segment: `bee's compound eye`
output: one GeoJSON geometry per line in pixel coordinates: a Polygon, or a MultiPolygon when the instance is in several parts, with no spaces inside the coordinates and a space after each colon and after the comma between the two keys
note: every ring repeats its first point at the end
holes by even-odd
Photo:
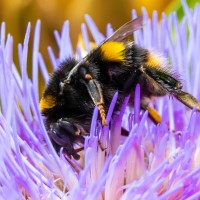
{"type": "Polygon", "coordinates": [[[85,67],[83,65],[81,68],[80,66],[79,73],[80,77],[85,78],[83,79],[87,78],[85,77],[87,73],[87,71],[85,67]]]}

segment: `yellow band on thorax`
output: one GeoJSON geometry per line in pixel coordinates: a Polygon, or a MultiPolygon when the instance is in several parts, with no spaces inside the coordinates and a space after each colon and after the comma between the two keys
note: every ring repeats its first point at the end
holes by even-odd
{"type": "Polygon", "coordinates": [[[106,42],[100,47],[103,57],[103,59],[107,61],[116,62],[120,62],[125,60],[125,45],[121,42],[106,42]]]}

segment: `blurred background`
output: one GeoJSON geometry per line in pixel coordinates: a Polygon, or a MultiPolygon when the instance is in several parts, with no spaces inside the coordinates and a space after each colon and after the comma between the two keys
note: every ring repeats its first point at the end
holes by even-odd
{"type": "MultiPolygon", "coordinates": [[[[93,19],[101,32],[105,34],[106,23],[112,23],[114,30],[131,19],[131,10],[136,9],[139,16],[141,13],[141,8],[146,7],[150,17],[154,9],[158,12],[159,18],[164,11],[167,14],[173,11],[176,11],[180,19],[182,17],[183,13],[180,0],[156,0],[152,1],[148,0],[80,0],[7,0],[0,0],[0,21],[6,21],[6,32],[11,34],[14,38],[14,59],[16,64],[18,63],[17,52],[17,44],[23,42],[27,24],[30,20],[32,27],[29,50],[33,49],[31,48],[34,27],[37,19],[41,19],[42,24],[41,29],[41,34],[40,49],[47,65],[50,63],[47,51],[48,46],[52,47],[56,56],[58,55],[58,51],[53,32],[55,30],[61,31],[62,26],[65,20],[70,20],[70,34],[74,49],[78,40],[78,36],[80,33],[80,26],[83,21],[84,23],[84,14],[89,14],[93,19]]],[[[189,7],[194,7],[195,3],[200,2],[200,0],[187,0],[189,7]]],[[[29,53],[29,60],[31,64],[31,54],[29,53]]]]}

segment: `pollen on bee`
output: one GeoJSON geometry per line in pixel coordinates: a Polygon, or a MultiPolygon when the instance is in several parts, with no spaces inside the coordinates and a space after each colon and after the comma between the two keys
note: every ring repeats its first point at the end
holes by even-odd
{"type": "Polygon", "coordinates": [[[148,56],[147,60],[145,64],[148,66],[153,67],[160,67],[164,65],[165,65],[165,61],[164,60],[161,56],[154,54],[150,52],[148,56]]]}
{"type": "Polygon", "coordinates": [[[40,100],[40,110],[41,112],[45,110],[45,109],[49,109],[54,107],[56,105],[56,101],[55,97],[52,96],[52,95],[48,95],[44,97],[40,100]]]}
{"type": "Polygon", "coordinates": [[[125,45],[121,42],[107,42],[103,44],[102,43],[101,49],[103,57],[104,60],[116,62],[120,62],[125,60],[125,45]]]}

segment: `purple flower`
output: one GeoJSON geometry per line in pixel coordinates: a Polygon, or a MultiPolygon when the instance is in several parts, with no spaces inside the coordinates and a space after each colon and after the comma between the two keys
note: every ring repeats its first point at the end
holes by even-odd
{"type": "MultiPolygon", "coordinates": [[[[0,199],[91,199],[103,199],[107,200],[114,199],[157,199],[161,200],[168,199],[198,199],[200,195],[200,135],[200,114],[195,112],[195,108],[191,111],[178,101],[169,97],[157,98],[154,104],[163,119],[162,123],[156,126],[148,117],[147,112],[140,110],[140,86],[136,86],[134,109],[128,108],[129,97],[126,98],[119,113],[112,116],[112,114],[118,94],[113,97],[107,117],[107,121],[111,124],[110,130],[107,126],[102,128],[97,121],[98,110],[94,108],[94,113],[91,125],[90,135],[86,136],[83,159],[78,161],[68,160],[61,154],[61,158],[57,155],[47,135],[39,109],[38,84],[38,71],[42,73],[45,83],[48,83],[49,75],[43,57],[39,51],[40,35],[40,21],[38,21],[35,28],[34,42],[32,52],[28,52],[29,37],[31,25],[28,25],[23,44],[19,44],[18,52],[20,72],[17,68],[18,63],[13,63],[13,39],[11,35],[6,36],[5,23],[1,23],[0,44],[0,103],[1,107],[0,118],[0,199]],[[32,53],[32,79],[27,74],[27,59],[28,53],[32,53]],[[121,130],[124,126],[129,132],[129,136],[121,136],[121,130]],[[102,144],[106,148],[103,152],[98,146],[98,136],[102,144]]],[[[146,48],[164,55],[171,63],[172,71],[177,71],[184,81],[184,89],[200,100],[199,80],[200,72],[199,58],[200,46],[200,25],[198,21],[200,14],[200,5],[196,5],[194,10],[189,9],[184,0],[182,4],[186,14],[179,24],[176,13],[172,13],[168,18],[163,14],[161,21],[158,23],[157,12],[153,13],[152,19],[149,18],[144,8],[143,13],[145,24],[144,28],[134,33],[136,43],[146,48]]],[[[59,49],[59,58],[56,58],[51,47],[47,47],[52,64],[53,70],[57,69],[59,62],[66,58],[74,55],[79,59],[85,55],[84,49],[77,45],[77,52],[73,52],[69,36],[69,22],[65,22],[61,34],[55,31],[55,36],[59,49]]],[[[87,15],[85,19],[97,45],[105,38],[98,30],[91,18],[87,15]]],[[[86,53],[91,50],[86,25],[82,24],[81,28],[86,53]]],[[[110,24],[107,27],[107,37],[114,31],[110,24]]],[[[132,18],[136,17],[135,10],[132,18]]]]}

